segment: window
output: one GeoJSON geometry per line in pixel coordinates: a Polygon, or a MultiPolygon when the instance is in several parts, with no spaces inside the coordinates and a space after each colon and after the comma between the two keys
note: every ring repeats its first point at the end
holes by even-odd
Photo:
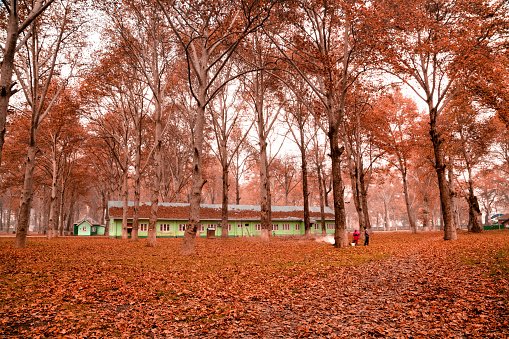
{"type": "Polygon", "coordinates": [[[199,231],[202,232],[205,230],[205,225],[201,224],[200,225],[198,228],[199,231]]]}
{"type": "Polygon", "coordinates": [[[321,229],[320,228],[320,224],[316,223],[314,225],[314,229],[317,230],[321,229]]]}
{"type": "Polygon", "coordinates": [[[334,229],[335,227],[334,226],[336,225],[332,224],[327,224],[327,229],[334,229]]]}
{"type": "Polygon", "coordinates": [[[273,224],[272,226],[272,230],[275,231],[279,230],[279,225],[277,224],[273,224]]]}
{"type": "Polygon", "coordinates": [[[148,224],[146,223],[140,223],[139,226],[139,230],[142,231],[148,231],[148,224]]]}
{"type": "Polygon", "coordinates": [[[87,231],[87,226],[82,226],[81,230],[83,231],[87,231]]]}
{"type": "Polygon", "coordinates": [[[256,224],[255,227],[256,231],[261,231],[261,224],[256,224]]]}
{"type": "Polygon", "coordinates": [[[283,224],[283,230],[288,230],[286,231],[290,230],[290,224],[283,224]]]}
{"type": "Polygon", "coordinates": [[[228,224],[228,231],[231,231],[232,229],[232,228],[231,224],[228,224]]]}
{"type": "Polygon", "coordinates": [[[185,231],[186,227],[186,224],[179,224],[179,231],[183,231],[181,232],[185,231]]]}
{"type": "Polygon", "coordinates": [[[96,231],[96,227],[95,226],[91,228],[91,232],[95,232],[96,231]]]}
{"type": "Polygon", "coordinates": [[[242,228],[242,224],[238,223],[240,224],[237,224],[238,229],[239,228],[242,228]]]}
{"type": "Polygon", "coordinates": [[[295,224],[295,230],[300,230],[300,224],[295,224]]]}
{"type": "Polygon", "coordinates": [[[161,224],[160,227],[160,231],[163,232],[169,232],[170,230],[170,225],[168,224],[161,224]]]}
{"type": "Polygon", "coordinates": [[[216,229],[216,225],[214,224],[210,224],[206,227],[210,230],[215,230],[216,229]]]}

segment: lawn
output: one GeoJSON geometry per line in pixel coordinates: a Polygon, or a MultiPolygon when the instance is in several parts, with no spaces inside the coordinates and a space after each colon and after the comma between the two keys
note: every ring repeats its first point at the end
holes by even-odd
{"type": "Polygon", "coordinates": [[[160,239],[156,248],[149,248],[143,240],[138,242],[88,238],[30,239],[27,249],[13,249],[14,238],[0,238],[0,336],[37,337],[238,337],[266,338],[283,337],[509,337],[509,231],[489,231],[478,235],[461,233],[457,241],[443,241],[441,233],[424,233],[413,235],[407,233],[373,234],[370,246],[335,249],[329,244],[312,240],[275,238],[266,243],[254,238],[217,239],[213,240],[197,239],[197,256],[184,257],[180,255],[181,239],[160,239]]]}

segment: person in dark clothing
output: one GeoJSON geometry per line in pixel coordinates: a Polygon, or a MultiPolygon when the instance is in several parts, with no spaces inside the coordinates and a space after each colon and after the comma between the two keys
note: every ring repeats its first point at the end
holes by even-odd
{"type": "Polygon", "coordinates": [[[368,246],[369,244],[369,235],[370,237],[368,229],[366,227],[364,234],[364,246],[368,246]]]}

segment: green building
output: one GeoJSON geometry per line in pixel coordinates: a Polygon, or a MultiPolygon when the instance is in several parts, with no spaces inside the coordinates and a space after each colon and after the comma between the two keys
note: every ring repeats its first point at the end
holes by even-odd
{"type": "MultiPolygon", "coordinates": [[[[157,237],[182,237],[189,217],[189,203],[160,203],[158,208],[157,237]]],[[[229,227],[228,234],[233,237],[246,236],[259,236],[261,232],[260,215],[260,205],[229,205],[228,210],[229,227]]],[[[303,206],[272,206],[272,233],[276,236],[304,235],[303,206]]],[[[200,212],[201,226],[198,230],[198,236],[206,236],[208,230],[213,231],[216,237],[221,235],[221,204],[202,204],[200,212]]],[[[108,204],[110,221],[109,232],[110,237],[121,237],[122,231],[122,218],[123,210],[121,201],[110,201],[108,204]]],[[[146,237],[148,233],[148,227],[150,212],[150,204],[141,204],[138,210],[139,226],[138,237],[146,237]]],[[[319,207],[310,207],[311,234],[321,234],[321,216],[319,207]]],[[[326,206],[324,216],[327,234],[334,234],[334,214],[331,208],[326,206]]],[[[127,214],[128,218],[128,234],[132,232],[133,203],[129,201],[127,214]]]]}
{"type": "Polygon", "coordinates": [[[99,236],[105,235],[105,226],[101,225],[90,218],[85,218],[75,223],[74,224],[73,234],[79,236],[90,236],[101,235],[99,236]]]}

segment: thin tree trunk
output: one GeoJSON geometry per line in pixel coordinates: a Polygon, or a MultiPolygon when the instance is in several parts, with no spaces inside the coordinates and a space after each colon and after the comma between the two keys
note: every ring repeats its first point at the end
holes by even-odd
{"type": "Polygon", "coordinates": [[[315,157],[317,165],[317,179],[319,188],[320,210],[321,227],[322,231],[322,235],[325,236],[327,231],[326,229],[325,216],[324,195],[324,189],[322,181],[322,165],[318,155],[318,148],[316,144],[315,149],[315,157]]]}
{"type": "Polygon", "coordinates": [[[304,136],[303,123],[299,123],[300,131],[300,139],[301,137],[300,146],[301,158],[302,180],[303,195],[304,221],[305,234],[307,237],[310,233],[310,229],[311,227],[310,223],[309,200],[308,175],[307,163],[306,150],[304,136]]]}
{"type": "Polygon", "coordinates": [[[133,218],[131,238],[134,242],[138,240],[139,220],[138,212],[140,203],[141,176],[140,170],[141,162],[141,128],[140,121],[138,121],[138,131],[135,159],[135,164],[134,187],[134,195],[133,218]]]}
{"type": "Polygon", "coordinates": [[[123,190],[122,194],[123,204],[122,221],[122,225],[121,238],[124,240],[128,239],[128,229],[127,225],[128,213],[128,165],[126,162],[125,167],[125,171],[123,175],[123,190]]]}
{"type": "Polygon", "coordinates": [[[64,235],[64,224],[65,220],[64,215],[65,193],[65,183],[61,179],[61,184],[59,197],[59,201],[58,206],[59,204],[58,223],[58,227],[59,235],[62,236],[64,235]]]}
{"type": "Polygon", "coordinates": [[[47,236],[49,240],[57,235],[57,189],[58,173],[58,169],[56,156],[56,136],[53,141],[52,162],[51,160],[52,168],[52,179],[50,201],[50,212],[48,229],[47,236]]]}
{"type": "MultiPolygon", "coordinates": [[[[221,235],[224,239],[228,237],[228,205],[229,199],[228,195],[229,187],[229,173],[228,169],[226,149],[226,145],[221,145],[222,159],[221,157],[222,163],[222,198],[221,221],[221,235]]],[[[227,139],[222,139],[225,141],[227,139]]],[[[207,236],[208,238],[208,231],[207,236]]]]}
{"type": "Polygon", "coordinates": [[[413,215],[409,196],[408,187],[407,176],[406,171],[405,169],[402,173],[403,187],[405,202],[407,214],[408,219],[410,228],[412,233],[417,233],[417,229],[415,221],[413,215]]]}

